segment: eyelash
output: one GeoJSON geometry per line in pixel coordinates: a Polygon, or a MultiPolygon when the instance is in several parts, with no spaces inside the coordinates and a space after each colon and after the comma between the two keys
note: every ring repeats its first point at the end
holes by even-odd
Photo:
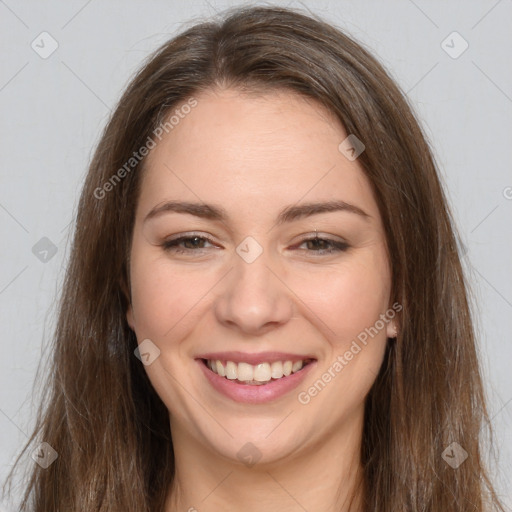
{"type": "MultiPolygon", "coordinates": [[[[206,241],[213,244],[213,241],[207,237],[196,235],[190,235],[186,236],[181,236],[177,238],[166,241],[162,244],[164,251],[182,254],[200,251],[206,249],[201,247],[196,249],[186,248],[180,248],[179,245],[189,240],[198,239],[202,241],[206,241]]],[[[298,245],[313,241],[314,242],[325,242],[331,246],[331,249],[326,250],[326,249],[307,251],[309,252],[313,252],[319,255],[323,255],[332,254],[338,252],[345,252],[349,247],[347,243],[326,238],[322,238],[317,236],[312,237],[303,239],[298,245]]]]}

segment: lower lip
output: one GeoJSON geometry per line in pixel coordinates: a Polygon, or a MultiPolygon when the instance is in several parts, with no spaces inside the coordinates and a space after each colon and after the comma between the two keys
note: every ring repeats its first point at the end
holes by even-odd
{"type": "Polygon", "coordinates": [[[303,367],[303,369],[286,377],[271,381],[267,384],[261,385],[254,385],[240,384],[235,381],[222,377],[210,370],[202,360],[197,360],[204,374],[212,386],[219,392],[237,402],[251,403],[254,404],[264,403],[276,400],[289,392],[298,386],[316,364],[316,360],[303,367]]]}

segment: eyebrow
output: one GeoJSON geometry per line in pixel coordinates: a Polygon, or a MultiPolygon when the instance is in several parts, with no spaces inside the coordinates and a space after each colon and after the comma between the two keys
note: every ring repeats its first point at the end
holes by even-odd
{"type": "MultiPolygon", "coordinates": [[[[305,217],[323,213],[339,211],[355,214],[367,220],[372,217],[358,206],[338,200],[315,203],[305,203],[301,205],[292,205],[285,208],[279,213],[276,223],[278,225],[289,222],[292,222],[305,217]]],[[[198,217],[210,220],[225,222],[229,219],[226,211],[223,207],[204,203],[197,203],[177,201],[167,201],[152,208],[145,218],[144,223],[151,219],[170,212],[194,215],[198,217]]]]}

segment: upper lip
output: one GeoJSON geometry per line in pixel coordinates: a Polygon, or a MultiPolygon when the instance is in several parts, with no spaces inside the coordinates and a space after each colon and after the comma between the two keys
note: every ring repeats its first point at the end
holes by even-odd
{"type": "Polygon", "coordinates": [[[227,351],[223,352],[215,352],[203,354],[197,357],[199,359],[227,361],[237,362],[235,363],[245,362],[249,364],[254,365],[267,362],[270,363],[278,361],[287,361],[289,360],[293,362],[301,360],[316,359],[316,358],[310,355],[303,355],[280,352],[270,352],[248,353],[237,351],[227,351]]]}

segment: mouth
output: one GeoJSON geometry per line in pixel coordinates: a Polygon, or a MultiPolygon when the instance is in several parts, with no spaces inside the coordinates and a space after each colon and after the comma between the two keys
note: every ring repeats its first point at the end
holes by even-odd
{"type": "Polygon", "coordinates": [[[304,371],[306,367],[317,360],[308,357],[303,359],[295,360],[286,359],[259,363],[254,365],[243,361],[237,362],[229,360],[211,359],[202,358],[200,360],[207,369],[218,376],[237,384],[249,386],[263,386],[276,381],[284,380],[293,375],[304,371]]]}
{"type": "Polygon", "coordinates": [[[310,373],[314,371],[318,361],[310,355],[297,355],[286,353],[269,352],[254,354],[238,352],[225,352],[219,353],[203,354],[195,360],[210,389],[236,402],[256,405],[275,401],[287,396],[303,382],[310,373]]]}

